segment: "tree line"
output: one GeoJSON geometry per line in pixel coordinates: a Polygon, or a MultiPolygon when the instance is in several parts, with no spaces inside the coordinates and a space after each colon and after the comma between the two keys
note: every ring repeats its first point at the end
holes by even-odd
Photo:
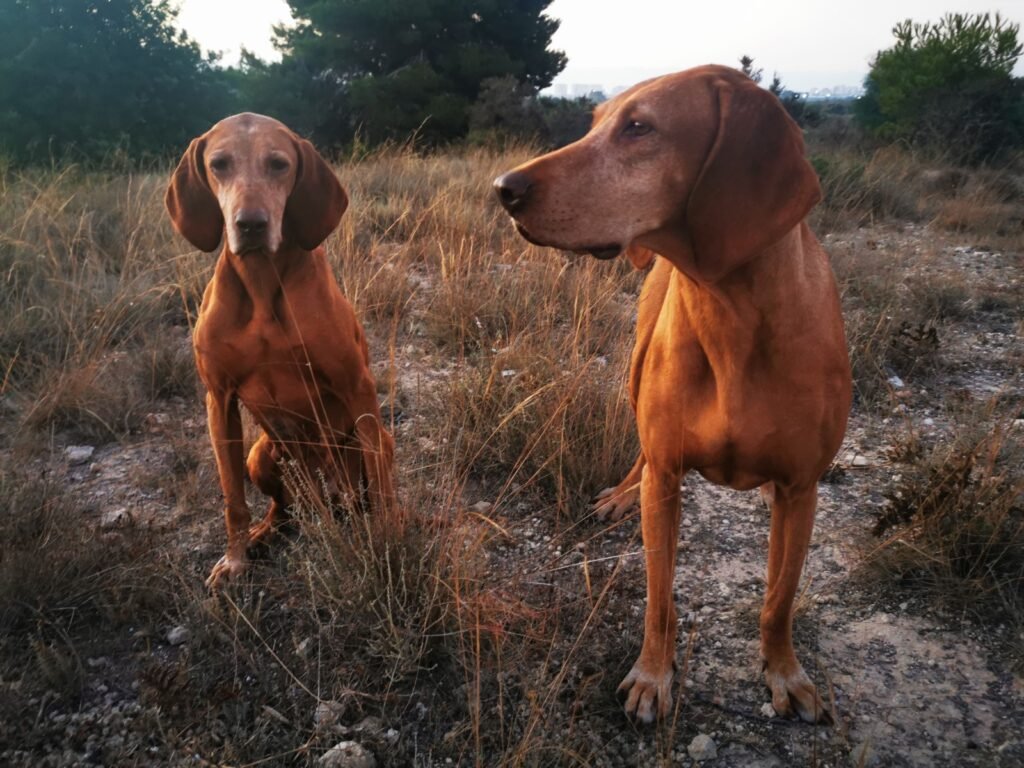
{"type": "MultiPolygon", "coordinates": [[[[570,142],[586,131],[593,101],[557,99],[539,95],[566,65],[566,55],[550,47],[559,22],[544,13],[552,0],[288,0],[295,23],[273,31],[281,61],[267,63],[246,52],[238,66],[224,67],[175,26],[176,11],[170,0],[7,0],[0,4],[0,157],[13,164],[50,162],[55,159],[102,160],[117,152],[136,159],[173,153],[219,118],[244,109],[277,117],[326,148],[411,140],[424,147],[460,141],[493,142],[522,136],[553,147],[570,142]]],[[[996,15],[950,14],[933,23],[900,22],[894,28],[895,45],[876,55],[853,113],[865,132],[886,141],[900,141],[969,162],[986,162],[1024,145],[1024,80],[1012,75],[1022,51],[1017,26],[996,15]]],[[[815,113],[784,89],[777,74],[770,86],[800,122],[811,122],[815,113]]],[[[759,76],[746,57],[743,71],[759,76]]]]}

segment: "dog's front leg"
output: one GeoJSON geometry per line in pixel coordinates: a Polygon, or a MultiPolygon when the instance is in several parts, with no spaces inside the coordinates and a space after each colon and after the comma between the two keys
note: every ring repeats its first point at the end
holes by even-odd
{"type": "Polygon", "coordinates": [[[619,687],[619,692],[626,692],[625,712],[646,724],[668,715],[671,705],[671,686],[674,669],[676,630],[676,611],[672,595],[679,526],[681,471],[677,468],[661,470],[649,463],[644,467],[641,483],[641,525],[646,564],[648,602],[645,615],[644,642],[638,659],[619,687]]]}
{"type": "Polygon", "coordinates": [[[206,395],[208,426],[225,502],[225,518],[228,542],[226,554],[215,564],[206,583],[209,588],[215,588],[222,579],[230,579],[241,574],[247,566],[247,551],[249,540],[250,515],[245,497],[243,481],[243,449],[241,420],[236,397],[232,392],[211,392],[206,395]]]}
{"type": "Polygon", "coordinates": [[[760,618],[762,656],[766,683],[771,690],[773,707],[780,716],[797,716],[808,722],[831,723],[832,717],[796,657],[792,639],[792,623],[793,603],[801,575],[812,531],[817,499],[817,487],[815,483],[808,488],[794,489],[776,487],[772,502],[765,601],[760,618]]]}

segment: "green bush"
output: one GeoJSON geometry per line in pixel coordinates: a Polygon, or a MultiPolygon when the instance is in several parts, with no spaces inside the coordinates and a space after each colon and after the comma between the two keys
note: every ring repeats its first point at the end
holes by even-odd
{"type": "Polygon", "coordinates": [[[948,14],[935,23],[914,23],[909,19],[894,26],[895,46],[877,54],[865,83],[865,96],[857,102],[855,114],[860,123],[874,135],[885,140],[898,140],[944,154],[956,161],[975,163],[990,160],[1006,150],[1024,144],[1024,81],[1011,73],[1024,48],[1018,41],[1019,25],[1005,22],[999,15],[948,14]]]}

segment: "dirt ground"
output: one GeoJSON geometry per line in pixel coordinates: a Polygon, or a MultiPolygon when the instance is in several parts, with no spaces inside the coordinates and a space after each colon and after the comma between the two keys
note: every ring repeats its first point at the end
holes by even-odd
{"type": "MultiPolygon", "coordinates": [[[[942,340],[945,366],[924,385],[909,378],[892,383],[891,397],[900,404],[887,417],[856,408],[835,467],[821,487],[817,522],[797,611],[796,646],[804,665],[835,704],[836,726],[815,727],[773,718],[759,672],[757,621],[763,590],[768,518],[758,495],[723,490],[691,474],[684,487],[682,534],[675,593],[681,621],[673,722],[648,730],[632,725],[622,713],[614,692],[642,643],[644,576],[636,514],[614,526],[583,516],[569,520],[527,500],[495,501],[486,482],[466,489],[462,501],[503,532],[487,548],[489,572],[515,574],[516,599],[557,619],[544,625],[551,638],[531,658],[533,665],[508,674],[509,710],[483,696],[484,717],[508,718],[507,733],[524,734],[539,697],[545,699],[543,730],[564,749],[556,759],[532,753],[527,763],[576,765],[695,765],[686,748],[699,733],[712,737],[717,755],[699,764],[741,768],[798,765],[837,766],[1024,766],[1024,671],[1010,649],[1021,647],[1018,627],[990,626],[939,610],[929,600],[864,576],[864,555],[879,543],[869,532],[885,502],[883,491],[903,469],[891,454],[909,427],[928,445],[943,441],[954,427],[941,405],[947,393],[964,390],[980,401],[995,395],[1020,398],[1023,351],[1019,306],[995,313],[968,312],[942,340]]],[[[144,430],[124,442],[101,445],[82,463],[69,463],[61,434],[54,436],[51,457],[39,465],[81,502],[101,541],[125,527],[151,527],[156,542],[197,586],[224,544],[212,463],[204,445],[193,491],[202,503],[185,503],[163,481],[182,441],[206,442],[205,417],[196,401],[180,398],[147,418],[144,430]]],[[[105,739],[137,740],[132,764],[210,765],[202,754],[165,746],[189,740],[142,738],[161,722],[139,693],[143,657],[172,658],[182,647],[169,641],[170,623],[139,637],[131,626],[94,637],[83,659],[83,696],[72,705],[34,695],[18,722],[0,730],[0,762],[13,765],[99,765],[105,739]]],[[[351,737],[370,746],[381,764],[473,764],[474,756],[449,747],[458,735],[424,712],[467,691],[426,691],[399,716],[375,726],[379,733],[351,737]]],[[[396,428],[399,461],[431,436],[418,415],[417,391],[428,385],[445,387],[445,369],[411,332],[396,345],[395,367],[407,380],[404,421],[396,428]]],[[[947,236],[922,268],[947,273],[965,286],[1000,286],[1021,280],[1020,259],[947,236]]],[[[935,236],[923,227],[901,227],[829,237],[826,247],[917,248],[935,236]]],[[[312,731],[316,705],[309,703],[309,721],[293,727],[312,731]]],[[[188,346],[187,330],[166,343],[188,346]]],[[[274,711],[252,714],[273,725],[274,711]]],[[[479,764],[495,764],[485,753],[479,764]]]]}

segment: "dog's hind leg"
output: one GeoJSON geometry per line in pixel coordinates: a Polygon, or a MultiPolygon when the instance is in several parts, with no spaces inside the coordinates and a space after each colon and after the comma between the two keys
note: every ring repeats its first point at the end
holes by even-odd
{"type": "Polygon", "coordinates": [[[273,534],[287,515],[286,511],[289,501],[287,492],[281,473],[279,452],[265,432],[252,445],[246,463],[250,479],[255,486],[271,500],[267,511],[262,520],[252,526],[249,530],[250,547],[264,541],[273,534]]]}
{"type": "Polygon", "coordinates": [[[618,521],[627,513],[636,507],[640,496],[640,486],[645,459],[641,452],[625,477],[618,485],[604,489],[598,493],[591,505],[591,509],[599,519],[604,520],[618,521]]]}

